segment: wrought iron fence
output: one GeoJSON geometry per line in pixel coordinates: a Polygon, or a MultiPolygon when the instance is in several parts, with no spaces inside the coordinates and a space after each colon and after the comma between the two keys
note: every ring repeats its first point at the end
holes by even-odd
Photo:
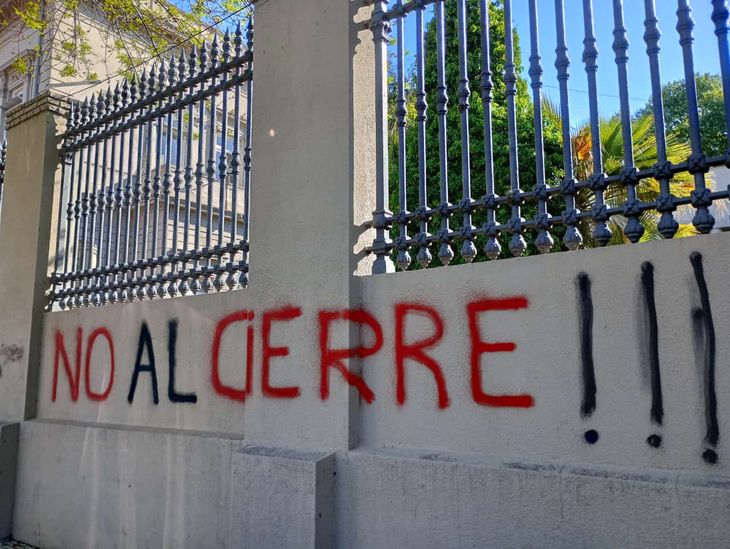
{"type": "Polygon", "coordinates": [[[7,150],[7,142],[3,140],[2,146],[0,146],[0,213],[2,208],[3,193],[4,189],[5,173],[7,150]]]}
{"type": "MultiPolygon", "coordinates": [[[[375,254],[373,273],[388,272],[392,259],[401,271],[413,266],[412,250],[420,267],[431,265],[433,249],[444,266],[456,257],[451,245],[460,243],[460,257],[467,263],[479,258],[478,241],[486,259],[524,255],[529,248],[544,254],[557,249],[556,237],[561,236],[564,249],[580,249],[586,239],[603,247],[618,235],[634,243],[642,239],[647,211],[656,216],[656,228],[663,238],[674,238],[678,229],[676,211],[679,206],[691,206],[695,231],[708,234],[715,223],[709,206],[728,198],[728,189],[714,190],[706,183],[706,172],[714,166],[730,166],[730,154],[708,158],[702,151],[693,53],[694,22],[689,0],[677,0],[676,38],[681,46],[689,119],[691,154],[674,164],[668,159],[660,66],[660,29],[653,0],[644,0],[645,51],[649,69],[645,77],[651,79],[654,133],[658,160],[652,167],[637,167],[633,145],[628,72],[628,40],[622,0],[612,0],[614,69],[618,79],[620,110],[617,116],[624,145],[622,167],[610,175],[604,173],[597,82],[597,53],[592,0],[583,0],[584,48],[582,55],[589,96],[591,165],[586,178],[577,177],[571,132],[570,75],[563,0],[555,0],[556,57],[563,173],[547,173],[544,137],[543,70],[539,40],[537,0],[526,0],[519,4],[529,10],[531,55],[529,69],[534,131],[534,178],[528,191],[520,177],[516,101],[518,93],[511,0],[504,0],[504,74],[494,74],[491,52],[489,1],[478,0],[478,26],[480,53],[479,95],[471,92],[468,62],[469,5],[463,0],[383,0],[375,0],[368,24],[375,40],[377,136],[376,207],[370,227],[375,228],[375,240],[369,251],[375,254]],[[509,191],[498,194],[495,189],[495,150],[493,126],[498,78],[506,105],[509,191]],[[408,123],[404,24],[415,17],[414,116],[418,136],[409,152],[406,134],[408,123]],[[484,148],[478,157],[471,152],[470,103],[475,97],[482,105],[484,148]],[[460,143],[461,193],[457,200],[450,191],[448,161],[456,141],[460,143]],[[438,125],[438,169],[427,163],[427,150],[427,121],[434,111],[438,125]],[[449,48],[458,48],[458,89],[449,89],[446,59],[449,48]],[[457,97],[460,122],[456,138],[447,125],[451,93],[457,97]],[[674,177],[690,173],[694,188],[683,196],[673,194],[674,177]],[[436,52],[427,50],[424,13],[432,8],[436,52]],[[471,183],[475,162],[483,166],[484,194],[475,197],[471,183]],[[447,9],[455,4],[457,14],[451,43],[447,43],[447,9]],[[429,53],[438,73],[430,88],[426,87],[425,61],[429,53]],[[393,23],[395,28],[395,71],[389,71],[389,48],[393,23]],[[650,200],[641,194],[645,180],[659,188],[650,200]],[[589,193],[591,206],[580,209],[576,197],[589,193]],[[439,197],[428,196],[432,180],[438,180],[439,197]],[[390,199],[390,179],[397,183],[397,199],[390,199]],[[394,127],[393,150],[389,143],[390,125],[394,127]],[[417,206],[408,200],[417,187],[417,206]],[[389,170],[389,156],[396,162],[397,170],[389,170]],[[607,201],[608,195],[621,197],[619,203],[607,201]],[[417,148],[415,162],[406,159],[417,148]],[[415,164],[415,177],[406,171],[415,164]]],[[[727,122],[730,129],[730,51],[728,45],[728,9],[726,0],[712,0],[712,20],[717,40],[727,122]]],[[[710,21],[702,21],[704,31],[710,31],[710,21]]]]}
{"type": "Polygon", "coordinates": [[[63,190],[60,194],[55,267],[51,282],[51,305],[65,308],[195,294],[234,289],[247,285],[252,122],[251,117],[253,65],[253,19],[242,29],[239,23],[232,35],[227,31],[220,42],[217,34],[211,42],[163,62],[120,85],[72,105],[62,147],[63,190]]]}

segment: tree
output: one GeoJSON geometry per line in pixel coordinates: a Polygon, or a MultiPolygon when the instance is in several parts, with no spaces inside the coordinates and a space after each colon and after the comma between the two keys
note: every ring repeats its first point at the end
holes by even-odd
{"type": "MultiPolygon", "coordinates": [[[[726,126],[722,85],[720,76],[711,74],[696,74],[696,80],[701,133],[704,153],[708,156],[717,156],[724,155],[728,147],[726,135],[726,126]]],[[[688,108],[685,80],[677,80],[663,86],[662,91],[667,132],[673,134],[686,143],[690,143],[688,108]]],[[[650,99],[645,106],[636,113],[636,117],[653,116],[653,103],[650,99]]]]}
{"type": "Polygon", "coordinates": [[[64,77],[76,77],[94,80],[99,76],[92,71],[95,63],[108,61],[107,56],[113,56],[120,66],[122,76],[130,76],[137,65],[153,58],[170,58],[167,49],[186,39],[198,45],[204,37],[200,31],[208,25],[215,25],[234,13],[244,10],[251,2],[247,0],[180,0],[173,3],[166,0],[143,2],[136,0],[101,0],[97,2],[82,0],[14,0],[5,7],[1,25],[6,26],[19,22],[16,32],[21,35],[36,31],[41,39],[30,58],[18,58],[15,68],[22,72],[30,72],[39,64],[53,63],[64,77]],[[95,51],[88,37],[94,27],[103,28],[104,51],[95,51]]]}
{"type": "MultiPolygon", "coordinates": [[[[609,176],[618,174],[623,166],[624,146],[620,114],[600,120],[601,149],[604,171],[609,176]]],[[[632,123],[632,136],[635,166],[640,170],[651,168],[659,161],[652,113],[636,116],[632,123]]],[[[590,123],[585,124],[573,130],[571,135],[575,175],[580,180],[588,179],[593,172],[592,137],[590,123]]],[[[686,160],[691,154],[690,144],[674,130],[666,135],[667,159],[676,165],[686,160]]],[[[657,240],[663,238],[656,227],[660,216],[656,211],[644,211],[640,219],[645,231],[640,241],[657,240]]],[[[679,173],[670,181],[670,192],[676,197],[688,197],[694,188],[693,177],[688,173],[679,173]]],[[[659,195],[659,183],[653,178],[644,178],[636,187],[638,199],[643,202],[654,202],[659,195]]],[[[612,184],[605,192],[604,199],[609,208],[620,208],[627,199],[625,187],[612,184]]],[[[627,220],[623,215],[613,215],[608,223],[613,235],[609,245],[629,242],[622,232],[627,220]]],[[[595,203],[595,194],[588,188],[579,190],[576,196],[577,207],[588,211],[595,203]]],[[[585,220],[579,225],[587,248],[599,245],[591,238],[594,222],[585,220]]],[[[558,107],[546,99],[544,103],[545,116],[560,125],[560,116],[558,107]]],[[[674,237],[693,236],[697,232],[691,224],[682,224],[674,237]]],[[[708,176],[708,186],[712,187],[712,181],[708,176]]]]}

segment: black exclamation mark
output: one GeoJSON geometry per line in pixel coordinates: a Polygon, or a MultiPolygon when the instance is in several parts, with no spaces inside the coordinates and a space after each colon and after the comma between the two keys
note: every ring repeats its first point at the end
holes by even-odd
{"type": "Polygon", "coordinates": [[[716,464],[718,460],[716,448],[719,437],[719,429],[717,415],[717,403],[715,383],[716,351],[716,338],[707,284],[705,279],[701,253],[693,252],[690,257],[700,296],[700,307],[693,310],[692,315],[696,342],[701,345],[703,365],[706,431],[705,440],[708,446],[701,455],[708,464],[716,464]]]}
{"type": "MultiPolygon", "coordinates": [[[[581,407],[581,416],[585,419],[591,417],[596,408],[596,396],[597,390],[595,376],[593,354],[593,307],[590,277],[585,273],[579,273],[577,279],[579,310],[580,336],[580,345],[582,384],[583,393],[581,407]]],[[[599,436],[597,431],[591,429],[584,432],[584,439],[589,444],[595,444],[598,440],[599,436]]]]}
{"type": "MultiPolygon", "coordinates": [[[[648,262],[644,262],[641,269],[641,284],[646,314],[648,337],[647,346],[650,372],[651,392],[652,397],[650,414],[651,422],[658,426],[662,426],[664,416],[659,355],[658,332],[658,324],[655,297],[654,266],[648,262]]],[[[647,438],[647,443],[654,448],[659,448],[662,444],[662,434],[654,433],[647,438]]]]}

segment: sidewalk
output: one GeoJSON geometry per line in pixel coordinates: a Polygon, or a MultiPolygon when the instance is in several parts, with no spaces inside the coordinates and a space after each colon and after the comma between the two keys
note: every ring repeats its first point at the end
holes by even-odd
{"type": "Polygon", "coordinates": [[[10,540],[0,540],[0,549],[38,549],[33,546],[18,541],[10,540]]]}

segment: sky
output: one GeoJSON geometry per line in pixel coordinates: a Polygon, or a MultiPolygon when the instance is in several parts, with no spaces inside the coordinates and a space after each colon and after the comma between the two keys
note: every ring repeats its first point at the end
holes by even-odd
{"type": "MultiPolygon", "coordinates": [[[[598,65],[599,110],[605,117],[617,112],[620,107],[618,95],[617,72],[612,48],[613,36],[613,19],[612,0],[593,0],[594,25],[599,53],[598,65]]],[[[645,105],[651,94],[648,59],[644,39],[644,2],[640,0],[624,0],[624,18],[629,40],[629,92],[632,112],[645,105]]],[[[566,32],[571,63],[569,84],[572,125],[578,125],[589,117],[586,73],[582,61],[583,42],[584,34],[582,0],[565,0],[566,32]]],[[[663,83],[684,78],[681,50],[676,29],[677,0],[655,0],[657,16],[662,33],[660,61],[663,83]]],[[[712,6],[710,0],[695,0],[691,2],[695,24],[695,72],[719,73],[717,41],[711,16],[712,6]]],[[[554,66],[556,37],[555,22],[555,2],[551,0],[538,0],[539,35],[543,69],[544,94],[558,101],[557,72],[554,66]]],[[[513,0],[513,25],[521,39],[523,77],[529,81],[528,73],[530,49],[528,0],[513,0]]],[[[415,18],[411,15],[406,22],[407,62],[412,63],[416,37],[415,18]]],[[[427,18],[431,19],[433,7],[429,7],[427,18]]]]}

